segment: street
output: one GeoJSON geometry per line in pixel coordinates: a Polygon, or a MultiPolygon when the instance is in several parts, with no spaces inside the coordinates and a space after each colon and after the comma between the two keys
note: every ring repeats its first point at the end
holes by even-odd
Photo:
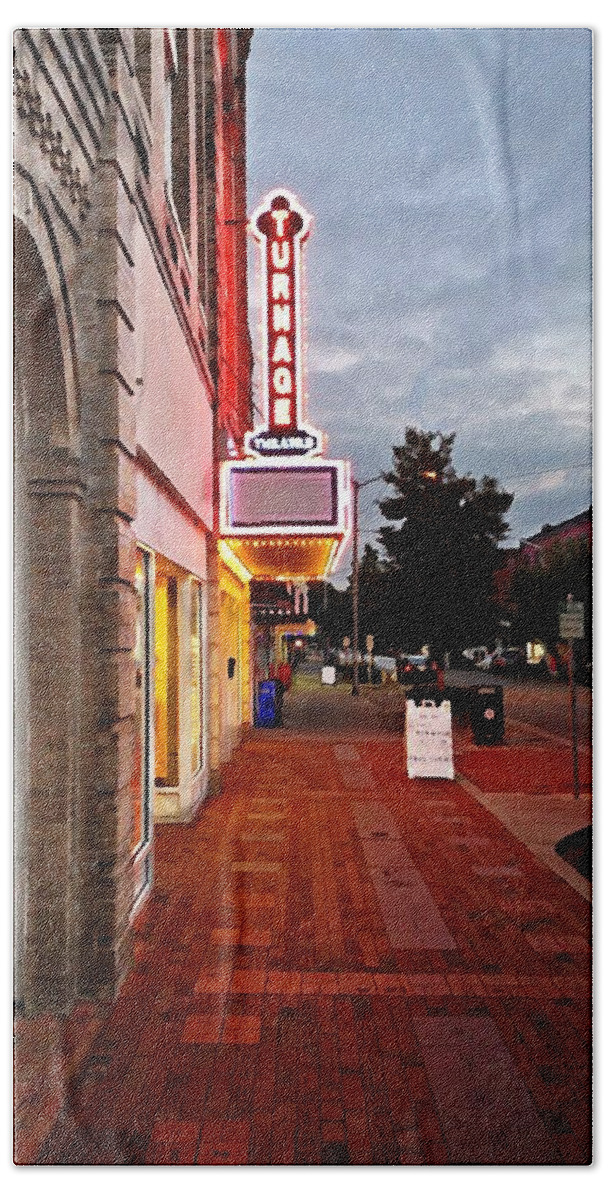
{"type": "Polygon", "coordinates": [[[225,791],[209,801],[193,824],[156,830],[155,891],[137,919],[136,963],[115,1006],[80,1005],[64,1035],[72,1057],[63,1110],[40,1144],[26,1121],[21,1135],[40,1163],[234,1163],[315,1164],[584,1163],[589,1161],[590,979],[590,885],[554,852],[555,833],[588,821],[589,753],[580,752],[584,794],[577,809],[569,793],[568,748],[519,722],[531,712],[534,688],[508,688],[505,745],[476,748],[467,727],[454,725],[455,781],[406,779],[397,689],[365,689],[357,701],[346,686],[322,688],[313,675],[301,673],[285,702],[285,729],[251,731],[227,771],[225,791]]]}
{"type": "MultiPolygon", "coordinates": [[[[505,675],[495,675],[483,671],[451,670],[446,673],[446,684],[455,686],[498,685],[504,687],[505,707],[515,715],[517,719],[559,737],[571,740],[570,694],[568,684],[548,679],[532,680],[518,680],[505,675]]],[[[577,719],[577,730],[582,741],[588,741],[590,737],[591,709],[591,689],[577,684],[576,689],[577,719]]]]}

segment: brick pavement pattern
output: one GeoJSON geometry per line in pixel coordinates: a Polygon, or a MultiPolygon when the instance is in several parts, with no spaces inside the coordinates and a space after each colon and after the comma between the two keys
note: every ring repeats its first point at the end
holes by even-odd
{"type": "MultiPolygon", "coordinates": [[[[157,829],[154,894],[137,919],[136,963],[115,1005],[102,1017],[82,1006],[77,1017],[90,1031],[90,1045],[66,1083],[66,1102],[36,1156],[39,1163],[244,1164],[586,1164],[590,1159],[590,907],[586,900],[543,864],[458,782],[406,780],[400,738],[259,732],[249,735],[227,770],[224,792],[210,801],[193,825],[157,829]]],[[[457,771],[469,755],[479,779],[482,759],[466,747],[457,748],[457,771]]],[[[519,785],[527,777],[519,746],[519,785]]],[[[508,780],[508,747],[500,750],[508,780]]]]}

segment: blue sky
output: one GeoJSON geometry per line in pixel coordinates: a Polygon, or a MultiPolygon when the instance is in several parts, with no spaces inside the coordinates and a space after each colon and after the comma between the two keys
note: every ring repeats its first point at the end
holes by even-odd
{"type": "MultiPolygon", "coordinates": [[[[269,188],[282,185],[295,192],[316,219],[306,253],[309,420],[329,432],[329,454],[351,458],[359,479],[390,468],[392,444],[402,441],[406,425],[457,432],[455,462],[458,471],[494,475],[515,493],[508,544],[577,512],[589,503],[591,404],[591,185],[590,32],[580,29],[413,29],[256,29],[248,67],[248,190],[250,211],[269,188]]],[[[362,493],[362,527],[369,530],[380,523],[373,499],[387,493],[381,483],[362,493]]]]}

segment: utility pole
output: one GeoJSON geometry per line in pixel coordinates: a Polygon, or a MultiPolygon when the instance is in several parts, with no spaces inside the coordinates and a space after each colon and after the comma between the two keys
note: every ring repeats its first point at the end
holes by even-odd
{"type": "Polygon", "coordinates": [[[353,552],[352,591],[353,628],[353,673],[352,696],[359,696],[358,677],[359,632],[358,617],[358,576],[359,572],[358,553],[358,502],[360,483],[353,479],[353,552]]]}
{"type": "Polygon", "coordinates": [[[573,792],[575,801],[578,801],[580,792],[579,783],[578,755],[577,720],[576,709],[576,688],[573,669],[574,663],[574,640],[569,638],[568,645],[569,649],[568,656],[568,668],[571,708],[571,725],[572,747],[573,775],[573,792]]]}
{"type": "Polygon", "coordinates": [[[580,790],[579,779],[577,723],[576,704],[576,686],[574,676],[574,644],[575,640],[583,637],[584,629],[584,608],[583,603],[574,601],[573,595],[569,593],[564,606],[560,606],[559,621],[559,627],[560,637],[568,643],[568,676],[570,695],[572,749],[573,781],[573,792],[575,800],[579,799],[580,790]]]}
{"type": "Polygon", "coordinates": [[[353,500],[353,506],[352,593],[353,639],[353,672],[352,695],[359,696],[359,677],[358,673],[359,663],[358,659],[359,653],[359,614],[358,610],[359,592],[359,573],[358,550],[359,518],[358,510],[359,506],[359,493],[360,489],[383,479],[383,475],[378,475],[362,481],[352,480],[353,500]]]}

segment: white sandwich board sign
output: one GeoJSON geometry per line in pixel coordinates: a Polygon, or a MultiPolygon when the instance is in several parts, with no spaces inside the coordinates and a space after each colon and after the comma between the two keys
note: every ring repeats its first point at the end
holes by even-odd
{"type": "Polygon", "coordinates": [[[408,699],[406,711],[406,749],[408,778],[439,778],[454,779],[453,747],[452,740],[451,706],[449,701],[443,701],[438,707],[433,701],[423,700],[418,706],[413,699],[408,699]]]}

